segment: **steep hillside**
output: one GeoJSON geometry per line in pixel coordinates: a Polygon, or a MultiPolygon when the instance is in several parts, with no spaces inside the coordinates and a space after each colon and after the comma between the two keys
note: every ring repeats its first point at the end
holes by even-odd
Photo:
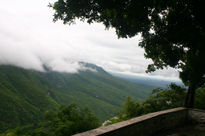
{"type": "Polygon", "coordinates": [[[16,67],[10,66],[0,66],[0,130],[2,131],[6,129],[30,123],[34,123],[41,120],[46,110],[53,110],[57,109],[61,105],[67,105],[71,103],[76,103],[82,107],[89,107],[102,121],[114,115],[115,112],[120,109],[122,102],[125,100],[126,96],[131,96],[137,99],[142,99],[146,97],[151,90],[151,88],[144,86],[139,86],[137,85],[112,76],[105,71],[101,68],[95,65],[86,63],[81,64],[92,70],[85,70],[75,74],[64,73],[54,72],[47,69],[47,72],[40,72],[32,70],[28,70],[16,67]]]}

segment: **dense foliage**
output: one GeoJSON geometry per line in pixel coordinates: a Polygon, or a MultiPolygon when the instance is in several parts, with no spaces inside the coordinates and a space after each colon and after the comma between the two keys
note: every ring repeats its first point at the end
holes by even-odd
{"type": "Polygon", "coordinates": [[[153,90],[151,95],[146,99],[145,100],[140,102],[138,100],[137,102],[132,99],[133,98],[128,97],[124,104],[122,109],[120,112],[120,118],[128,119],[134,117],[149,113],[164,110],[179,107],[183,106],[184,102],[185,95],[186,93],[186,89],[183,88],[174,84],[171,84],[169,88],[164,90],[159,88],[153,90]],[[132,106],[132,107],[130,106],[131,104],[132,106]]]}
{"type": "Polygon", "coordinates": [[[32,73],[22,69],[8,66],[0,66],[0,132],[4,131],[7,129],[31,123],[34,123],[38,122],[43,119],[44,113],[47,110],[54,110],[58,109],[59,105],[54,99],[48,95],[48,88],[44,86],[46,85],[39,83],[43,80],[39,78],[35,78],[35,74],[32,73]]]}
{"type": "MultiPolygon", "coordinates": [[[[171,84],[169,88],[170,89],[162,89],[158,88],[153,90],[152,94],[146,99],[143,101],[136,101],[130,97],[127,97],[126,101],[123,104],[122,108],[119,112],[117,117],[111,118],[106,125],[112,124],[118,122],[149,113],[155,112],[168,109],[179,107],[182,107],[184,104],[184,99],[186,95],[186,89],[181,87],[174,84],[171,84]]],[[[196,103],[195,108],[201,109],[205,110],[205,100],[204,102],[205,96],[205,88],[201,88],[197,90],[195,102],[196,103]]]]}
{"type": "Polygon", "coordinates": [[[10,130],[6,130],[8,131],[3,134],[0,134],[0,136],[69,136],[73,134],[78,133],[92,129],[93,129],[99,126],[99,122],[98,120],[91,111],[87,108],[82,109],[75,105],[76,104],[72,104],[66,107],[61,107],[59,111],[58,112],[48,111],[46,112],[45,121],[41,122],[37,124],[33,124],[22,127],[18,127],[14,129],[10,130]]]}
{"type": "Polygon", "coordinates": [[[193,107],[195,90],[205,84],[205,61],[200,60],[205,57],[205,24],[204,20],[205,16],[204,0],[65,0],[58,0],[53,4],[49,5],[54,9],[54,21],[63,20],[66,25],[66,23],[70,24],[74,23],[75,19],[85,20],[89,23],[96,22],[102,22],[106,28],[115,28],[117,36],[125,38],[132,37],[140,33],[142,37],[141,43],[138,45],[145,49],[145,57],[153,59],[153,64],[149,64],[147,72],[151,72],[169,66],[175,68],[180,69],[180,77],[185,84],[189,86],[188,92],[185,103],[187,107],[193,107]]]}
{"type": "Polygon", "coordinates": [[[82,71],[78,73],[74,74],[62,73],[50,71],[44,72],[40,72],[32,70],[28,70],[16,67],[10,66],[0,66],[0,133],[8,129],[32,123],[36,123],[43,120],[44,113],[48,110],[54,110],[58,109],[60,105],[67,105],[73,103],[73,102],[77,104],[82,108],[85,107],[89,107],[95,114],[99,118],[101,122],[115,115],[116,111],[120,109],[122,103],[126,98],[126,96],[131,95],[136,99],[145,98],[152,89],[153,88],[148,86],[142,85],[132,84],[123,80],[114,77],[107,73],[101,68],[90,64],[86,64],[90,67],[96,69],[96,72],[90,71],[82,71]]]}
{"type": "Polygon", "coordinates": [[[205,110],[205,88],[199,88],[196,93],[196,94],[195,98],[196,96],[195,101],[195,108],[201,109],[205,110]]]}
{"type": "MultiPolygon", "coordinates": [[[[39,123],[35,123],[21,127],[18,127],[14,129],[8,130],[4,133],[0,135],[1,136],[48,136],[46,135],[53,136],[65,136],[86,131],[95,128],[99,126],[99,122],[92,112],[87,108],[80,108],[74,104],[67,106],[61,106],[58,112],[50,111],[45,112],[45,119],[39,123]]],[[[174,84],[171,84],[168,89],[162,89],[158,88],[153,90],[151,95],[143,101],[135,101],[132,97],[127,97],[126,101],[123,103],[122,108],[118,113],[116,117],[109,119],[105,125],[107,125],[122,121],[149,113],[164,110],[184,106],[184,100],[186,93],[186,89],[181,87],[174,84]]],[[[196,102],[195,108],[204,109],[205,101],[204,102],[205,96],[205,88],[200,88],[197,92],[195,101],[196,102]]]]}

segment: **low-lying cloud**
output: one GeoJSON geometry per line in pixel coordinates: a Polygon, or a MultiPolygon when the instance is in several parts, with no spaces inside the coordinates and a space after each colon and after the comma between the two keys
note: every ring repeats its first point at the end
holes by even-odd
{"type": "MultiPolygon", "coordinates": [[[[146,60],[143,55],[144,54],[144,50],[136,45],[139,44],[140,36],[129,39],[118,39],[113,29],[107,31],[102,24],[97,24],[97,23],[90,25],[77,21],[76,25],[69,26],[67,25],[63,25],[60,21],[56,23],[52,23],[52,10],[47,7],[48,3],[54,0],[37,0],[33,1],[29,0],[7,0],[1,2],[0,9],[0,19],[1,17],[0,26],[0,64],[9,64],[29,69],[33,69],[41,71],[44,71],[43,65],[48,65],[53,71],[68,72],[73,73],[84,68],[77,62],[87,62],[102,66],[106,71],[134,74],[147,75],[145,72],[148,64],[152,62],[151,60],[146,60]]],[[[179,76],[177,70],[169,69],[161,71],[157,71],[148,75],[176,78],[179,76]]]]}

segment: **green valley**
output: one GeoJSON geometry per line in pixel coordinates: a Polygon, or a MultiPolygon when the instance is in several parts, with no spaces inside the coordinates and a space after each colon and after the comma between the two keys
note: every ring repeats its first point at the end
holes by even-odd
{"type": "Polygon", "coordinates": [[[70,73],[65,73],[55,72],[45,67],[46,71],[45,72],[41,72],[33,70],[29,70],[13,66],[4,65],[0,66],[0,130],[1,132],[7,129],[28,124],[34,124],[42,120],[46,111],[49,110],[54,110],[58,109],[62,105],[68,105],[74,103],[78,104],[81,108],[87,107],[91,109],[102,122],[110,117],[115,116],[116,113],[121,107],[122,102],[126,99],[127,96],[131,96],[137,100],[146,98],[153,88],[152,86],[148,86],[140,84],[135,84],[115,77],[106,72],[102,68],[95,65],[86,63],[81,64],[89,69],[82,70],[77,73],[72,74],[70,73]]]}

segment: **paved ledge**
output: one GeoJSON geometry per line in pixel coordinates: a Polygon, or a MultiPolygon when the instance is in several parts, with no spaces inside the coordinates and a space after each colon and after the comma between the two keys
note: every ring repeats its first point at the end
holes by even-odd
{"type": "MultiPolygon", "coordinates": [[[[196,114],[197,113],[193,114],[193,112],[189,112],[191,109],[181,107],[179,108],[178,108],[162,111],[152,113],[141,116],[125,121],[110,125],[111,126],[102,127],[92,130],[74,135],[75,136],[137,136],[146,136],[153,135],[161,131],[165,131],[169,129],[175,128],[179,126],[181,126],[187,123],[188,119],[188,115],[193,115],[191,119],[194,119],[196,114]]],[[[205,113],[204,116],[205,118],[205,113]]]]}
{"type": "Polygon", "coordinates": [[[205,111],[204,110],[196,109],[189,109],[188,114],[189,119],[192,123],[196,124],[194,123],[201,124],[205,124],[205,111]]]}

